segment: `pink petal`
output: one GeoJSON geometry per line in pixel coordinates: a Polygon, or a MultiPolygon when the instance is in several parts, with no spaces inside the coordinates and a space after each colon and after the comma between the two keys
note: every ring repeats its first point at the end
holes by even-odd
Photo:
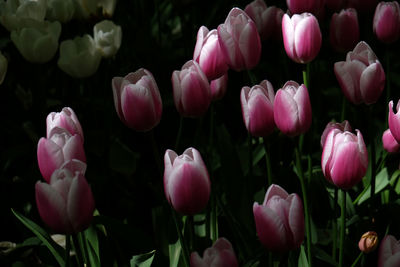
{"type": "Polygon", "coordinates": [[[62,150],[59,146],[49,139],[41,138],[38,143],[37,152],[38,163],[40,171],[44,179],[49,183],[51,176],[54,171],[64,163],[64,155],[62,150]]]}
{"type": "Polygon", "coordinates": [[[379,98],[384,88],[385,84],[385,74],[381,64],[379,62],[369,65],[362,73],[360,79],[360,88],[361,94],[363,99],[366,104],[372,104],[376,102],[379,98]]]}

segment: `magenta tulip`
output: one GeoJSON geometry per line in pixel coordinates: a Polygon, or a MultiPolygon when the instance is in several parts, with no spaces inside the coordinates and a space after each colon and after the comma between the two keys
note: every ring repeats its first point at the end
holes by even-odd
{"type": "Polygon", "coordinates": [[[165,168],[164,173],[164,189],[167,200],[175,210],[182,214],[188,215],[192,215],[197,213],[204,209],[208,202],[210,194],[210,186],[211,186],[208,172],[200,154],[195,148],[187,148],[181,156],[178,156],[173,150],[168,150],[165,152],[164,159],[165,168]]]}
{"type": "Polygon", "coordinates": [[[207,76],[208,80],[212,80],[216,79],[220,77],[227,72],[228,66],[223,55],[218,39],[218,34],[216,29],[209,31],[207,27],[201,26],[197,34],[197,40],[194,52],[193,59],[198,62],[205,75],[207,76]]]}
{"type": "Polygon", "coordinates": [[[321,47],[322,39],[321,33],[318,22],[315,16],[310,13],[304,13],[299,15],[297,14],[293,15],[291,19],[288,14],[285,14],[282,19],[282,32],[285,50],[288,56],[294,61],[298,63],[307,63],[313,60],[318,54],[321,47]]]}
{"type": "Polygon", "coordinates": [[[275,127],[274,116],[274,99],[275,97],[274,90],[272,85],[269,81],[265,80],[258,85],[253,86],[251,89],[247,86],[243,87],[241,91],[241,102],[243,119],[245,123],[246,127],[250,134],[254,136],[263,137],[271,134],[275,127]]]}
{"type": "Polygon", "coordinates": [[[49,183],[53,172],[57,169],[61,167],[64,163],[70,160],[75,159],[86,162],[86,159],[83,146],[83,142],[81,136],[77,134],[71,135],[66,129],[56,127],[51,130],[50,134],[50,138],[41,138],[38,143],[37,151],[37,155],[39,168],[44,179],[49,183]]]}
{"type": "Polygon", "coordinates": [[[225,74],[219,78],[211,81],[210,86],[211,94],[213,102],[215,100],[221,99],[225,94],[227,89],[228,81],[228,75],[227,73],[225,74]]]}
{"type": "Polygon", "coordinates": [[[239,266],[237,259],[231,244],[227,239],[223,238],[219,238],[213,245],[212,247],[206,249],[203,254],[203,258],[201,258],[197,252],[192,252],[190,259],[190,266],[193,267],[235,267],[239,266]]]}
{"type": "Polygon", "coordinates": [[[346,52],[354,48],[359,40],[359,27],[357,15],[357,11],[352,8],[348,8],[350,9],[341,10],[340,13],[334,13],[331,20],[330,25],[330,42],[334,49],[340,52],[346,52]]]}
{"type": "Polygon", "coordinates": [[[389,107],[388,122],[391,133],[397,142],[400,143],[400,100],[399,100],[396,107],[396,113],[393,112],[393,101],[390,101],[389,103],[389,107]]]}
{"type": "Polygon", "coordinates": [[[289,195],[284,189],[277,185],[273,184],[267,190],[263,204],[254,203],[253,210],[257,233],[261,243],[269,250],[282,252],[299,248],[304,238],[304,219],[302,202],[299,196],[294,193],[289,195]]]}
{"type": "Polygon", "coordinates": [[[53,173],[49,184],[41,182],[37,182],[35,187],[36,195],[36,201],[41,218],[51,229],[58,233],[65,234],[77,233],[86,229],[90,224],[92,219],[95,206],[94,199],[90,188],[83,174],[84,170],[72,172],[66,168],[62,169],[58,169],[53,173]]]}
{"type": "Polygon", "coordinates": [[[383,133],[382,137],[382,141],[383,147],[387,152],[392,153],[396,153],[400,151],[400,145],[393,136],[389,128],[383,133]]]}
{"type": "Polygon", "coordinates": [[[392,43],[398,40],[400,36],[400,7],[397,1],[391,2],[380,2],[376,8],[373,21],[373,30],[375,34],[379,40],[385,43],[392,43]]]}
{"type": "Polygon", "coordinates": [[[151,72],[143,68],[141,68],[134,73],[130,73],[124,77],[114,77],[112,80],[112,85],[115,107],[120,120],[127,126],[137,131],[143,132],[148,131],[155,127],[160,121],[162,113],[162,102],[159,90],[155,80],[151,72]]]}
{"type": "Polygon", "coordinates": [[[381,242],[379,249],[378,263],[378,267],[396,267],[400,266],[400,240],[397,240],[394,236],[390,235],[386,235],[381,242]]]}
{"type": "Polygon", "coordinates": [[[351,132],[352,130],[350,123],[346,120],[345,120],[341,123],[333,122],[329,122],[326,126],[321,136],[321,142],[320,140],[321,146],[322,147],[323,147],[327,136],[332,129],[338,129],[342,131],[347,131],[351,132]]]}
{"type": "Polygon", "coordinates": [[[287,81],[283,87],[277,91],[274,103],[274,120],[276,125],[285,135],[292,136],[296,136],[301,134],[307,132],[311,125],[312,118],[310,101],[307,88],[304,84],[300,85],[293,81],[287,81]]]}
{"type": "Polygon", "coordinates": [[[53,128],[57,127],[66,129],[71,135],[77,134],[81,136],[83,142],[84,138],[83,131],[80,123],[75,113],[71,108],[67,107],[64,107],[61,112],[52,112],[48,115],[46,119],[47,131],[47,138],[50,138],[50,134],[53,128]]]}
{"type": "Polygon", "coordinates": [[[334,63],[334,71],[342,91],[348,100],[354,104],[364,103],[368,105],[376,102],[379,98],[384,88],[385,82],[385,74],[382,66],[375,54],[366,42],[360,41],[354,49],[354,50],[347,53],[346,60],[334,63]]]}
{"type": "Polygon", "coordinates": [[[240,71],[246,69],[250,69],[254,67],[258,64],[261,54],[261,44],[259,35],[255,24],[251,18],[242,10],[238,8],[233,8],[229,13],[224,24],[220,24],[218,27],[218,39],[226,61],[230,68],[236,71],[240,71]]]}
{"type": "Polygon", "coordinates": [[[211,102],[211,94],[210,85],[207,78],[197,62],[190,60],[184,64],[181,71],[174,71],[172,75],[173,95],[176,108],[181,115],[187,117],[198,117],[204,114],[207,110],[211,102]]]}
{"type": "Polygon", "coordinates": [[[300,14],[306,12],[312,13],[316,15],[322,11],[324,3],[324,0],[286,0],[286,1],[288,8],[292,14],[300,14]]]}
{"type": "Polygon", "coordinates": [[[361,181],[366,173],[368,165],[368,153],[361,133],[358,129],[356,135],[348,131],[343,131],[339,129],[332,129],[327,136],[324,144],[321,162],[322,170],[326,179],[342,189],[349,189],[361,181]]]}

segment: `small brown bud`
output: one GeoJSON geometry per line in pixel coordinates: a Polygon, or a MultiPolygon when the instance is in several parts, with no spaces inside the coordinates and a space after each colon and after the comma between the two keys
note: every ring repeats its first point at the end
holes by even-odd
{"type": "Polygon", "coordinates": [[[365,253],[368,253],[376,249],[376,248],[378,244],[378,236],[376,232],[372,231],[367,231],[369,232],[364,233],[361,238],[358,245],[360,250],[365,253]]]}

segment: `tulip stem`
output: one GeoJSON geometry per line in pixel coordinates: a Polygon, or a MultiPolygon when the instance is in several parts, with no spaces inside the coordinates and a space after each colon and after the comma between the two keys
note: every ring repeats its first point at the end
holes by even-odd
{"type": "Polygon", "coordinates": [[[218,227],[217,208],[217,204],[215,199],[216,197],[214,193],[211,197],[211,212],[210,217],[211,225],[210,234],[212,242],[215,243],[218,238],[218,227]]]}
{"type": "Polygon", "coordinates": [[[361,258],[363,254],[363,252],[361,251],[358,256],[355,260],[351,266],[351,267],[355,267],[356,266],[358,262],[361,258]]]}
{"type": "Polygon", "coordinates": [[[66,249],[65,253],[66,251],[65,260],[65,266],[68,267],[70,266],[70,258],[71,242],[71,237],[68,233],[65,238],[66,242],[66,249]]]}
{"type": "MultiPolygon", "coordinates": [[[[373,204],[373,200],[375,192],[376,169],[376,167],[375,160],[376,162],[375,151],[374,132],[373,126],[372,125],[372,121],[368,124],[369,128],[370,150],[370,154],[371,174],[371,186],[370,199],[372,206],[373,204]]],[[[373,114],[372,105],[371,105],[368,110],[368,117],[371,118],[373,114]]],[[[374,208],[373,205],[372,208],[374,208]]]]}
{"type": "Polygon", "coordinates": [[[83,248],[80,241],[79,242],[78,237],[79,233],[77,234],[73,234],[72,237],[73,244],[74,246],[77,259],[78,265],[81,266],[86,263],[86,261],[82,252],[83,252],[83,248]]]}
{"type": "Polygon", "coordinates": [[[310,67],[310,63],[307,63],[306,65],[306,69],[302,71],[303,75],[303,82],[306,87],[308,91],[310,91],[309,84],[309,77],[310,67]]]}
{"type": "Polygon", "coordinates": [[[172,215],[179,239],[183,253],[184,266],[189,267],[189,252],[187,246],[187,245],[182,234],[180,225],[178,222],[177,215],[175,211],[171,208],[172,215]]]}
{"type": "Polygon", "coordinates": [[[296,167],[300,181],[303,196],[303,200],[305,217],[305,226],[307,242],[307,256],[309,264],[310,267],[312,266],[311,244],[311,232],[310,217],[308,208],[307,195],[304,179],[304,175],[303,170],[301,164],[301,157],[298,146],[295,145],[296,163],[296,167]]]}
{"type": "Polygon", "coordinates": [[[336,262],[337,250],[337,222],[336,217],[337,209],[338,193],[338,189],[339,188],[335,187],[334,192],[334,202],[333,213],[332,228],[332,243],[333,241],[332,250],[332,257],[336,262]]]}
{"type": "Polygon", "coordinates": [[[339,261],[339,267],[343,267],[344,249],[345,228],[346,206],[346,193],[344,190],[340,189],[341,201],[341,211],[340,226],[341,224],[340,233],[340,240],[339,261]]]}
{"type": "Polygon", "coordinates": [[[265,154],[266,161],[267,175],[267,179],[268,183],[267,188],[272,184],[272,178],[271,163],[269,153],[269,146],[267,142],[267,138],[264,137],[263,139],[265,154]]]}
{"type": "Polygon", "coordinates": [[[182,133],[183,123],[183,118],[184,117],[180,116],[180,120],[177,136],[175,144],[175,151],[178,151],[179,146],[182,133]]]}
{"type": "Polygon", "coordinates": [[[253,173],[253,158],[252,143],[253,139],[251,135],[249,133],[248,137],[248,141],[249,151],[248,150],[249,155],[248,172],[248,176],[251,177],[252,177],[253,173]]]}

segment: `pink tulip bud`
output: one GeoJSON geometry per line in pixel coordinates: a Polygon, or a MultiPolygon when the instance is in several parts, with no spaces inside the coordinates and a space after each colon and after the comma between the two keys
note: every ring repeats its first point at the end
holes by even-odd
{"type": "Polygon", "coordinates": [[[317,55],[321,47],[322,39],[321,33],[318,22],[315,16],[310,13],[303,13],[299,15],[297,13],[290,18],[289,15],[285,14],[282,19],[282,32],[285,50],[288,56],[294,61],[298,63],[307,63],[313,60],[317,55]]]}
{"type": "Polygon", "coordinates": [[[83,132],[81,125],[76,115],[72,109],[68,107],[64,107],[61,112],[52,112],[48,115],[46,119],[47,131],[47,138],[50,138],[50,132],[51,132],[53,128],[57,127],[66,129],[71,135],[77,134],[81,136],[83,142],[84,139],[83,132]]]}
{"type": "Polygon", "coordinates": [[[336,77],[343,92],[347,99],[354,104],[364,103],[368,105],[376,102],[380,96],[384,88],[385,82],[385,74],[382,66],[375,54],[366,42],[362,41],[357,44],[354,50],[347,53],[346,60],[334,63],[334,70],[336,77]]]}
{"type": "Polygon", "coordinates": [[[274,120],[276,125],[285,135],[292,136],[296,136],[301,134],[307,132],[311,125],[312,118],[310,101],[307,88],[304,84],[300,85],[293,81],[287,81],[283,87],[277,91],[274,103],[274,120]]]}
{"type": "Polygon", "coordinates": [[[236,71],[240,71],[244,69],[250,69],[254,67],[258,64],[261,54],[261,44],[259,35],[255,24],[251,18],[242,10],[238,8],[233,8],[229,13],[225,21],[225,23],[218,26],[218,39],[226,61],[230,68],[234,69],[236,71]]]}
{"type": "Polygon", "coordinates": [[[224,75],[219,78],[216,79],[211,81],[210,85],[212,100],[217,100],[222,98],[225,94],[227,89],[228,81],[228,75],[226,72],[224,75]]]}
{"type": "Polygon", "coordinates": [[[71,172],[68,168],[58,169],[53,173],[49,184],[38,181],[35,186],[36,196],[36,201],[41,219],[52,229],[58,233],[66,234],[77,233],[84,230],[90,225],[93,215],[95,204],[91,190],[82,172],[80,171],[71,172]]]}
{"type": "Polygon", "coordinates": [[[162,113],[162,102],[159,90],[155,80],[151,72],[143,68],[141,68],[134,73],[130,73],[124,77],[114,77],[112,80],[112,85],[115,107],[120,120],[127,126],[137,131],[143,132],[148,131],[155,127],[160,121],[162,113]]]}
{"type": "Polygon", "coordinates": [[[293,249],[299,248],[304,238],[304,219],[302,202],[299,196],[294,193],[289,195],[284,189],[277,185],[273,184],[267,190],[263,204],[254,203],[253,210],[257,233],[261,243],[269,250],[282,252],[293,249]]]}
{"type": "Polygon", "coordinates": [[[255,0],[247,5],[244,11],[247,13],[249,17],[253,20],[256,25],[258,32],[260,36],[261,40],[265,40],[273,38],[279,41],[282,37],[281,30],[282,17],[284,13],[281,9],[274,6],[268,7],[263,0],[255,0]]]}
{"type": "Polygon", "coordinates": [[[243,87],[241,91],[241,102],[243,119],[245,123],[247,129],[251,135],[261,137],[269,135],[273,131],[275,127],[274,116],[274,108],[273,110],[275,96],[274,91],[272,84],[269,81],[265,80],[260,83],[260,85],[256,85],[251,88],[247,86],[243,87]]]}
{"type": "Polygon", "coordinates": [[[351,132],[352,130],[350,123],[346,120],[345,120],[341,123],[333,122],[329,122],[326,126],[321,136],[321,142],[320,140],[321,146],[322,147],[323,147],[327,136],[332,129],[338,129],[341,131],[347,131],[351,132]]]}
{"type": "Polygon", "coordinates": [[[300,14],[306,12],[312,13],[316,15],[323,9],[324,1],[325,0],[286,0],[287,5],[289,9],[292,14],[300,14]]]}
{"type": "Polygon", "coordinates": [[[346,52],[352,49],[356,45],[359,40],[359,28],[357,15],[357,11],[352,8],[348,8],[350,9],[341,10],[340,13],[334,13],[331,20],[330,25],[330,42],[334,49],[340,52],[346,52]]]}
{"type": "Polygon", "coordinates": [[[40,171],[44,179],[48,182],[50,182],[50,179],[54,171],[62,166],[66,162],[70,160],[75,159],[86,162],[86,159],[83,146],[83,142],[81,136],[77,134],[72,135],[66,130],[62,128],[54,127],[49,134],[50,138],[41,138],[38,143],[37,152],[38,163],[40,171]]]}
{"type": "Polygon", "coordinates": [[[361,238],[358,245],[360,250],[361,251],[365,253],[369,253],[376,249],[376,248],[378,245],[378,236],[376,232],[372,231],[367,231],[369,232],[364,233],[361,238]]]}
{"type": "Polygon", "coordinates": [[[375,34],[379,40],[385,43],[392,43],[396,41],[400,36],[400,7],[397,1],[391,2],[381,2],[377,5],[374,16],[373,23],[373,30],[375,34]]]}
{"type": "Polygon", "coordinates": [[[228,71],[228,66],[223,55],[218,39],[218,35],[217,30],[213,29],[214,30],[209,31],[207,27],[201,26],[197,34],[197,40],[194,52],[193,59],[198,62],[205,75],[207,76],[208,80],[213,80],[218,78],[228,71]]]}
{"type": "Polygon", "coordinates": [[[379,250],[378,263],[378,267],[396,267],[400,266],[400,240],[396,240],[395,236],[390,235],[386,235],[383,239],[380,245],[379,250]]]}
{"type": "Polygon", "coordinates": [[[199,152],[194,148],[187,148],[181,156],[178,156],[173,150],[167,150],[164,156],[164,162],[165,166],[164,175],[164,187],[166,198],[173,208],[180,213],[187,215],[192,215],[197,213],[204,209],[208,202],[210,194],[210,181],[207,169],[199,152]]]}
{"type": "Polygon", "coordinates": [[[394,138],[399,144],[400,142],[400,100],[399,100],[396,107],[396,113],[393,112],[393,101],[390,101],[389,103],[389,107],[388,122],[390,131],[394,138]]]}
{"type": "Polygon", "coordinates": [[[342,189],[349,189],[359,182],[360,182],[366,173],[368,165],[368,153],[361,132],[356,130],[358,136],[348,131],[343,131],[339,129],[332,129],[327,136],[324,144],[321,162],[322,170],[326,179],[342,189]]]}
{"type": "Polygon", "coordinates": [[[389,128],[383,133],[382,138],[383,147],[387,152],[392,153],[396,153],[400,151],[400,145],[393,136],[389,128]]]}
{"type": "Polygon", "coordinates": [[[172,75],[173,94],[175,106],[180,114],[187,117],[198,117],[204,114],[207,110],[211,102],[211,94],[210,85],[207,78],[196,61],[190,60],[184,64],[181,71],[174,71],[172,75]]]}
{"type": "Polygon", "coordinates": [[[372,12],[375,8],[377,4],[378,0],[347,0],[347,7],[355,8],[360,13],[365,13],[372,12]]]}
{"type": "Polygon", "coordinates": [[[211,266],[216,267],[235,267],[239,266],[238,262],[231,244],[227,239],[223,238],[219,238],[213,245],[212,247],[206,249],[203,254],[203,258],[201,258],[197,252],[192,252],[190,259],[190,267],[207,267],[211,266]]]}

